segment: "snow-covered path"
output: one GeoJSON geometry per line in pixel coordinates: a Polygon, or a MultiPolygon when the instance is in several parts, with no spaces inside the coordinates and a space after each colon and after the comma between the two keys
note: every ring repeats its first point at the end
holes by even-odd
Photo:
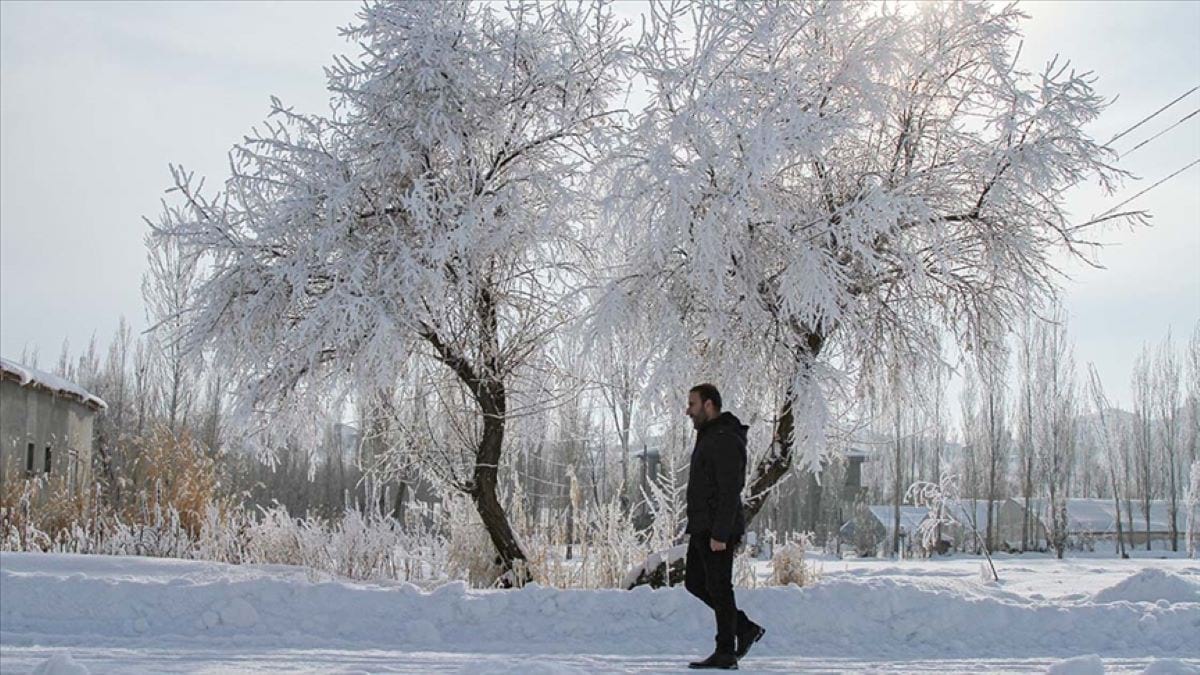
{"type": "MultiPolygon", "coordinates": [[[[453,652],[421,652],[362,649],[328,650],[299,650],[279,649],[230,653],[212,649],[142,648],[131,650],[104,648],[71,648],[66,650],[76,663],[85,665],[91,673],[328,673],[345,675],[365,673],[452,673],[472,675],[575,675],[581,673],[631,673],[646,674],[690,672],[685,663],[697,657],[695,653],[640,656],[609,654],[544,655],[539,653],[499,655],[453,652]]],[[[944,674],[981,673],[1025,674],[1043,672],[1064,661],[1057,658],[931,659],[917,660],[750,656],[741,663],[740,673],[940,673],[944,674]]],[[[1200,672],[1200,660],[1103,658],[1104,673],[1142,673],[1153,663],[1152,673],[1163,675],[1200,672]]],[[[3,673],[29,673],[59,650],[40,648],[4,649],[3,673]]],[[[1078,666],[1068,674],[1097,672],[1078,666]]]]}
{"type": "MultiPolygon", "coordinates": [[[[93,672],[453,672],[486,673],[677,672],[711,645],[711,615],[682,589],[619,591],[567,591],[534,587],[513,591],[473,591],[456,582],[427,592],[408,584],[355,583],[311,577],[299,567],[233,566],[197,561],[6,553],[0,556],[0,671],[28,673],[54,653],[64,653],[93,672]]],[[[1200,667],[1200,563],[1188,560],[1051,559],[1016,557],[998,560],[1002,583],[981,582],[977,558],[925,561],[825,561],[822,582],[810,587],[740,589],[740,604],[771,631],[741,667],[751,672],[1038,672],[1070,657],[1099,654],[1106,672],[1181,672],[1200,667]]],[[[1079,662],[1071,672],[1098,672],[1079,662]]]]}

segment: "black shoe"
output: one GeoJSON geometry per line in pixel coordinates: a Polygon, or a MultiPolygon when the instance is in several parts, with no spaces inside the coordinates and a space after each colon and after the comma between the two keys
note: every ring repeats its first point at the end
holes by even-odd
{"type": "Polygon", "coordinates": [[[751,623],[751,627],[744,633],[737,636],[737,644],[736,657],[739,659],[745,656],[753,645],[753,644],[762,639],[765,634],[765,628],[751,623]]]}
{"type": "Polygon", "coordinates": [[[696,669],[721,669],[734,670],[738,669],[738,664],[737,657],[732,654],[719,652],[715,652],[704,660],[689,663],[689,668],[696,669]]]}

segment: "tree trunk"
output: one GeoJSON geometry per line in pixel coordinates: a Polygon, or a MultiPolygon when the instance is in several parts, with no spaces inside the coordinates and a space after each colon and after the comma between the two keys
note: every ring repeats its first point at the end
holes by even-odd
{"type": "Polygon", "coordinates": [[[1151,529],[1150,504],[1150,500],[1146,499],[1144,502],[1144,511],[1146,542],[1146,550],[1151,551],[1151,539],[1150,535],[1151,529]]]}
{"type": "MultiPolygon", "coordinates": [[[[935,443],[933,463],[933,480],[941,483],[941,477],[940,454],[943,444],[940,421],[941,419],[939,408],[938,415],[938,431],[935,443]]],[[[941,551],[941,543],[943,539],[943,506],[939,501],[937,515],[935,551],[941,551]]]]}
{"type": "Polygon", "coordinates": [[[566,555],[565,560],[573,560],[574,523],[574,504],[568,499],[567,512],[566,555]]]}
{"type": "Polygon", "coordinates": [[[989,375],[988,388],[988,425],[989,453],[989,467],[987,501],[987,518],[985,540],[985,546],[989,552],[995,550],[994,533],[994,505],[996,497],[996,489],[998,456],[999,452],[996,425],[996,393],[995,388],[994,375],[989,375]]]}
{"type": "Polygon", "coordinates": [[[895,401],[896,409],[894,415],[894,469],[893,492],[893,517],[892,552],[893,557],[900,557],[900,541],[902,486],[902,460],[901,423],[899,407],[899,402],[895,401]]]}
{"type": "Polygon", "coordinates": [[[526,559],[497,496],[498,472],[503,446],[507,405],[505,385],[493,375],[501,371],[493,356],[499,353],[497,324],[494,301],[489,293],[481,291],[478,310],[483,332],[481,340],[483,353],[493,355],[484,359],[488,368],[483,378],[472,364],[452,347],[443,342],[432,327],[424,326],[421,334],[434,348],[440,361],[452,369],[468,389],[479,406],[483,417],[483,429],[476,452],[475,465],[469,492],[491,541],[495,547],[502,572],[499,582],[503,585],[523,585],[532,579],[524,563],[526,559]]]}
{"type": "Polygon", "coordinates": [[[501,455],[505,428],[506,396],[503,385],[497,382],[481,384],[482,393],[479,402],[484,411],[483,431],[477,452],[471,492],[471,496],[489,536],[497,552],[502,569],[506,575],[500,582],[504,585],[522,585],[531,580],[528,569],[522,564],[527,559],[520,546],[499,500],[497,490],[498,468],[501,455]]]}
{"type": "Polygon", "coordinates": [[[791,448],[793,439],[794,423],[790,394],[783,405],[775,430],[773,448],[756,464],[750,483],[749,497],[744,506],[747,526],[762,508],[775,485],[783,478],[791,464],[791,448]]]}
{"type": "Polygon", "coordinates": [[[1167,459],[1169,470],[1169,489],[1168,512],[1168,530],[1171,541],[1171,549],[1174,553],[1178,551],[1178,541],[1177,516],[1178,509],[1177,500],[1177,490],[1175,464],[1172,450],[1167,459]]]}
{"type": "Polygon", "coordinates": [[[1023,553],[1035,545],[1036,530],[1030,526],[1034,524],[1031,517],[1032,499],[1032,472],[1033,454],[1031,447],[1027,455],[1025,473],[1023,484],[1024,507],[1022,531],[1023,542],[1022,547],[1023,553]]]}
{"type": "Polygon", "coordinates": [[[1124,543],[1122,537],[1122,527],[1120,501],[1117,481],[1114,468],[1110,467],[1110,478],[1114,494],[1113,495],[1115,512],[1116,536],[1116,553],[1122,558],[1127,558],[1124,548],[1124,543]]]}
{"type": "MultiPolygon", "coordinates": [[[[749,496],[744,505],[744,513],[747,526],[760,511],[774,487],[786,474],[791,465],[793,438],[795,427],[792,402],[794,391],[789,387],[777,421],[771,450],[757,463],[750,480],[749,496]]],[[[824,337],[816,333],[808,333],[805,337],[807,348],[798,361],[798,365],[803,371],[811,368],[808,362],[815,360],[823,347],[824,337]]]]}
{"type": "Polygon", "coordinates": [[[630,445],[629,441],[633,399],[632,394],[627,386],[621,389],[624,397],[621,401],[620,414],[618,421],[620,442],[622,450],[622,477],[620,491],[620,502],[623,515],[629,513],[630,501],[628,497],[629,483],[629,461],[630,445]]]}
{"type": "Polygon", "coordinates": [[[395,500],[391,511],[393,519],[400,523],[404,523],[405,511],[405,507],[408,485],[403,481],[398,481],[395,496],[395,500]]]}
{"type": "Polygon", "coordinates": [[[1133,535],[1134,531],[1133,522],[1133,518],[1132,499],[1127,496],[1125,500],[1125,506],[1127,538],[1126,549],[1137,547],[1133,535]]]}

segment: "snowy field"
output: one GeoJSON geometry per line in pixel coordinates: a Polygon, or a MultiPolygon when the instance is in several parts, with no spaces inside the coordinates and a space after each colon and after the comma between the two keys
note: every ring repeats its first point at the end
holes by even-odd
{"type": "MultiPolygon", "coordinates": [[[[357,583],[313,577],[302,569],[143,558],[7,553],[0,555],[0,669],[4,672],[336,672],[476,673],[681,672],[689,659],[706,655],[712,644],[711,614],[682,589],[619,591],[565,591],[534,587],[513,591],[474,591],[457,582],[427,592],[409,584],[357,583]]],[[[1052,558],[1027,556],[998,557],[1001,583],[984,582],[977,557],[925,561],[821,560],[821,582],[807,587],[740,589],[739,603],[770,632],[740,667],[747,672],[919,672],[1200,673],[1200,561],[1181,559],[1052,558]]]]}

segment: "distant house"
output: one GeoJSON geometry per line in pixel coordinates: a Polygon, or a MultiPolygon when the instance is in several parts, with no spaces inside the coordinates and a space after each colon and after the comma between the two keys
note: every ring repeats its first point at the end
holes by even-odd
{"type": "Polygon", "coordinates": [[[830,530],[854,515],[856,509],[866,502],[867,490],[862,484],[862,464],[870,459],[870,452],[858,448],[845,447],[836,454],[822,459],[822,471],[820,476],[806,468],[802,470],[804,484],[800,491],[802,495],[797,525],[799,530],[813,532],[819,545],[825,544],[825,536],[830,530]],[[827,479],[834,462],[838,463],[844,475],[839,485],[827,479]]]}
{"type": "Polygon", "coordinates": [[[852,508],[854,504],[864,501],[867,494],[867,489],[862,482],[862,467],[863,463],[870,460],[870,453],[865,450],[851,447],[843,450],[842,455],[846,463],[845,477],[844,481],[842,498],[845,509],[852,508]]]}
{"type": "MultiPolygon", "coordinates": [[[[986,539],[988,531],[988,501],[984,499],[963,499],[956,502],[948,502],[946,506],[950,516],[959,524],[948,528],[948,538],[953,546],[960,550],[976,550],[981,548],[981,542],[986,539]]],[[[1013,551],[1020,549],[1022,541],[1022,528],[1026,512],[1023,506],[1012,498],[995,500],[992,504],[992,516],[994,523],[990,549],[994,551],[1008,550],[1013,551]]],[[[1032,536],[1036,539],[1041,533],[1032,536]]]]}
{"type": "MultiPolygon", "coordinates": [[[[1111,499],[1066,498],[1068,548],[1091,549],[1103,541],[1115,546],[1116,526],[1114,503],[1111,499]]],[[[869,505],[861,508],[839,530],[840,541],[850,546],[869,544],[878,554],[891,555],[894,512],[892,505],[869,505]]],[[[987,534],[988,504],[986,500],[964,499],[946,504],[948,514],[956,523],[943,525],[942,538],[953,549],[978,552],[987,534]]],[[[1148,539],[1154,549],[1170,548],[1168,505],[1165,500],[1153,500],[1150,504],[1149,529],[1142,503],[1135,500],[1132,504],[1132,523],[1123,500],[1121,506],[1122,533],[1127,545],[1133,548],[1145,548],[1148,539]]],[[[991,550],[1020,550],[1022,538],[1022,524],[1027,514],[1021,503],[1013,499],[1001,499],[993,503],[994,526],[991,550]]],[[[920,546],[919,527],[930,511],[925,507],[901,506],[900,533],[903,546],[915,551],[920,546]]],[[[1035,499],[1030,502],[1029,522],[1034,523],[1028,534],[1032,545],[1039,549],[1048,549],[1049,517],[1044,499],[1035,499]]],[[[1181,545],[1187,525],[1186,506],[1180,502],[1176,521],[1181,545]]]]}
{"type": "MultiPolygon", "coordinates": [[[[1072,498],[1066,500],[1068,546],[1074,548],[1093,547],[1097,541],[1109,540],[1115,544],[1116,530],[1116,509],[1112,499],[1072,498]]],[[[1132,513],[1126,513],[1126,501],[1121,501],[1121,524],[1123,537],[1128,546],[1144,548],[1149,540],[1152,546],[1158,542],[1161,548],[1170,548],[1170,520],[1167,500],[1151,500],[1149,511],[1149,529],[1143,502],[1139,500],[1131,501],[1132,513]]],[[[1031,508],[1043,528],[1039,535],[1044,539],[1051,523],[1045,500],[1039,499],[1031,502],[1031,508]]],[[[1187,528],[1185,504],[1180,501],[1176,515],[1176,530],[1182,539],[1187,528]]]]}
{"type": "Polygon", "coordinates": [[[107,407],[106,403],[75,383],[0,357],[0,483],[16,476],[32,477],[42,475],[68,477],[70,486],[78,490],[90,483],[94,419],[96,414],[107,407]]]}
{"type": "MultiPolygon", "coordinates": [[[[987,533],[988,505],[986,500],[962,500],[945,503],[947,522],[942,528],[941,538],[946,547],[961,550],[976,550],[981,548],[987,533]]],[[[840,528],[839,537],[842,542],[852,545],[876,541],[877,553],[891,555],[892,535],[896,518],[893,505],[866,505],[840,528]],[[863,527],[868,528],[868,532],[862,532],[863,527]]],[[[992,536],[994,550],[1018,550],[1021,540],[1021,531],[1024,509],[1011,498],[994,501],[992,511],[995,527],[992,536]]],[[[900,534],[903,546],[912,551],[921,548],[920,524],[929,516],[929,507],[904,505],[900,509],[900,534]]]]}
{"type": "MultiPolygon", "coordinates": [[[[895,513],[893,505],[867,505],[859,508],[852,518],[842,525],[838,533],[840,541],[855,547],[862,547],[866,542],[877,549],[872,551],[858,550],[860,554],[892,554],[892,542],[895,523],[895,513]]],[[[900,508],[900,534],[903,546],[910,549],[919,538],[918,529],[920,524],[928,515],[928,508],[903,505],[900,508]]]]}

